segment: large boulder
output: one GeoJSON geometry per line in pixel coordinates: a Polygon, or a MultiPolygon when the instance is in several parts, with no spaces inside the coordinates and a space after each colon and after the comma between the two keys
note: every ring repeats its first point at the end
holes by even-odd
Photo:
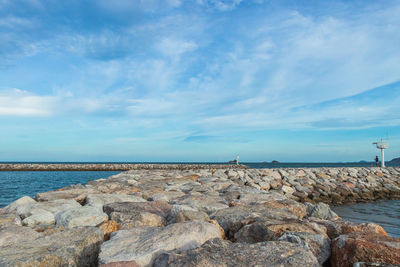
{"type": "Polygon", "coordinates": [[[70,227],[85,226],[96,226],[108,220],[108,215],[98,209],[99,208],[85,206],[75,209],[71,209],[57,213],[55,217],[56,224],[59,225],[70,228],[70,227]]]}
{"type": "Polygon", "coordinates": [[[55,221],[54,214],[48,211],[40,209],[35,209],[31,212],[34,214],[26,218],[22,221],[22,225],[32,227],[41,224],[46,224],[50,225],[55,224],[55,221]]]}
{"type": "Polygon", "coordinates": [[[167,218],[171,211],[172,206],[164,201],[153,201],[149,202],[126,202],[106,204],[103,208],[110,218],[110,219],[114,220],[121,225],[122,229],[130,229],[134,227],[147,226],[162,226],[166,224],[167,218]]]}
{"type": "Polygon", "coordinates": [[[332,245],[331,267],[351,267],[356,262],[368,262],[392,264],[400,265],[400,238],[390,237],[385,235],[372,233],[367,234],[363,233],[351,233],[348,235],[342,235],[333,240],[332,245]]]}
{"type": "Polygon", "coordinates": [[[338,218],[339,216],[334,212],[330,209],[329,205],[328,205],[324,203],[317,203],[308,215],[310,217],[315,217],[321,219],[330,220],[338,218]]]}
{"type": "Polygon", "coordinates": [[[281,241],[286,241],[303,246],[307,249],[311,251],[317,259],[321,265],[326,262],[329,258],[331,254],[331,250],[330,245],[331,240],[325,235],[308,233],[304,232],[288,232],[284,234],[278,239],[281,241]]]}
{"type": "Polygon", "coordinates": [[[72,199],[56,199],[58,200],[54,200],[42,202],[35,202],[18,209],[18,213],[22,219],[24,219],[33,215],[36,215],[36,217],[41,216],[41,215],[44,211],[49,212],[54,215],[59,212],[67,210],[82,207],[79,203],[72,199]]]}
{"type": "Polygon", "coordinates": [[[103,240],[103,231],[94,227],[78,227],[50,235],[23,242],[19,242],[13,245],[0,248],[0,266],[44,266],[48,267],[69,266],[97,266],[97,258],[100,246],[103,240]]]}
{"type": "Polygon", "coordinates": [[[257,205],[255,206],[236,206],[225,209],[218,210],[210,216],[210,218],[217,221],[225,231],[226,236],[230,239],[234,239],[235,233],[239,231],[243,226],[256,222],[280,222],[290,220],[295,220],[301,218],[287,209],[274,208],[267,205],[257,205]]]}
{"type": "Polygon", "coordinates": [[[80,203],[84,202],[88,194],[95,194],[102,193],[97,190],[90,188],[73,188],[69,189],[61,189],[54,191],[50,191],[41,193],[37,193],[35,198],[39,201],[49,201],[59,199],[74,199],[80,203]]]}
{"type": "Polygon", "coordinates": [[[274,241],[258,243],[254,244],[236,243],[219,239],[211,239],[197,249],[189,250],[180,253],[174,252],[168,253],[164,253],[157,257],[154,263],[154,267],[174,267],[182,266],[201,267],[205,266],[209,267],[232,266],[242,267],[253,266],[276,266],[295,267],[300,266],[315,267],[319,266],[318,262],[314,255],[308,250],[301,246],[283,241],[274,241]]]}
{"type": "Polygon", "coordinates": [[[176,249],[181,251],[195,248],[201,245],[210,238],[221,238],[221,233],[218,227],[213,224],[205,222],[189,221],[191,222],[178,223],[163,227],[146,227],[136,228],[129,230],[121,230],[111,234],[111,239],[103,243],[99,257],[99,264],[124,261],[134,261],[142,266],[151,266],[154,259],[160,252],[176,249]]]}
{"type": "Polygon", "coordinates": [[[284,234],[288,232],[297,232],[313,234],[317,235],[321,235],[327,238],[326,229],[323,227],[316,224],[310,223],[306,221],[294,220],[291,219],[283,221],[271,220],[261,221],[245,225],[234,235],[234,240],[240,242],[253,243],[265,241],[271,241],[276,240],[284,234]]]}
{"type": "Polygon", "coordinates": [[[12,226],[2,227],[0,227],[0,251],[2,250],[1,246],[2,247],[21,244],[40,237],[40,234],[32,229],[28,227],[25,227],[13,225],[12,226]]]}

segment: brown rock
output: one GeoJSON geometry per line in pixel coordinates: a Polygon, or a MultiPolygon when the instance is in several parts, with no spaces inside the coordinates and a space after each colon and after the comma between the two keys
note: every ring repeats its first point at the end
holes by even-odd
{"type": "Polygon", "coordinates": [[[333,240],[331,248],[332,248],[331,264],[332,267],[351,267],[356,262],[369,262],[378,263],[395,264],[400,265],[400,238],[391,237],[380,234],[362,234],[352,233],[349,235],[342,235],[333,240]]]}
{"type": "Polygon", "coordinates": [[[110,234],[113,232],[120,230],[121,226],[121,225],[117,223],[117,222],[113,220],[109,220],[109,221],[102,223],[98,228],[102,229],[104,233],[104,240],[109,240],[110,238],[110,234]]]}
{"type": "Polygon", "coordinates": [[[342,225],[342,234],[357,233],[373,234],[377,234],[387,236],[387,234],[385,230],[379,225],[372,223],[364,223],[355,225],[347,223],[343,224],[342,225]]]}

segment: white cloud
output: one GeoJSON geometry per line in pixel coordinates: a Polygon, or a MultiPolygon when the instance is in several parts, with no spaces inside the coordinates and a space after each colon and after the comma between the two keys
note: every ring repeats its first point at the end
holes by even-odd
{"type": "Polygon", "coordinates": [[[52,115],[54,109],[56,105],[57,100],[55,97],[47,96],[39,96],[33,95],[28,92],[17,89],[8,90],[0,91],[0,116],[47,116],[52,115]]]}
{"type": "Polygon", "coordinates": [[[160,42],[156,43],[156,47],[159,51],[165,55],[178,59],[182,54],[193,51],[197,48],[197,44],[196,43],[192,41],[180,40],[168,37],[167,38],[163,38],[160,42]]]}

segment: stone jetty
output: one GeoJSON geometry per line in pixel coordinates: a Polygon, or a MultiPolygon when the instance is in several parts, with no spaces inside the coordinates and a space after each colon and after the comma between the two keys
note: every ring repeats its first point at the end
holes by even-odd
{"type": "MultiPolygon", "coordinates": [[[[17,200],[0,210],[0,266],[99,266],[103,267],[134,266],[316,266],[350,267],[357,262],[381,263],[373,266],[400,266],[400,238],[389,237],[383,228],[373,223],[355,224],[341,218],[331,210],[328,204],[337,204],[400,198],[400,168],[347,168],[251,169],[238,165],[177,165],[142,165],[108,178],[91,181],[85,185],[74,185],[54,191],[39,193],[33,198],[26,196],[17,200]]],[[[3,165],[0,169],[8,169],[3,165]]]]}

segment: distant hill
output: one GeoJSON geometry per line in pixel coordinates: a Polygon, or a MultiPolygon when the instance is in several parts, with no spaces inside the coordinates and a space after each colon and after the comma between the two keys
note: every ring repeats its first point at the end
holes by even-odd
{"type": "Polygon", "coordinates": [[[390,161],[389,162],[389,163],[394,164],[400,164],[400,156],[399,158],[395,158],[390,161]]]}

